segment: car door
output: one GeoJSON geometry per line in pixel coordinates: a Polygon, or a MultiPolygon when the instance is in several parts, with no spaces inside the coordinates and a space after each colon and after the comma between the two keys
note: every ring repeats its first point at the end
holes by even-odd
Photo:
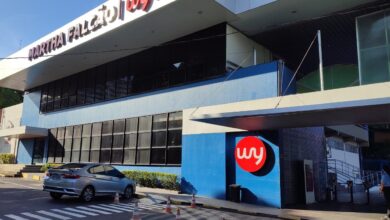
{"type": "Polygon", "coordinates": [[[112,181],[110,176],[108,176],[103,165],[99,165],[92,167],[89,169],[89,173],[91,173],[91,182],[92,182],[95,189],[95,193],[98,194],[105,194],[113,192],[109,190],[112,188],[111,187],[111,181],[112,181]]]}
{"type": "Polygon", "coordinates": [[[104,167],[107,175],[111,178],[110,187],[110,191],[114,193],[116,192],[120,193],[124,192],[125,187],[122,182],[123,182],[121,176],[124,176],[120,172],[113,167],[109,165],[105,165],[104,167]]]}

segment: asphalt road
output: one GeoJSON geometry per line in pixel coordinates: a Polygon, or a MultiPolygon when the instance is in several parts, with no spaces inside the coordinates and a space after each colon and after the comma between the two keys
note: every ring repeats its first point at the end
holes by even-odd
{"type": "MultiPolygon", "coordinates": [[[[0,220],[7,220],[11,219],[18,220],[27,220],[32,219],[47,220],[51,219],[55,220],[59,219],[64,220],[76,219],[81,218],[86,220],[89,219],[124,219],[128,220],[132,218],[134,207],[134,200],[130,201],[123,201],[119,204],[114,204],[113,197],[98,197],[92,202],[88,203],[82,202],[73,197],[64,197],[60,200],[52,200],[48,193],[42,191],[42,183],[34,181],[30,181],[21,179],[7,178],[0,178],[0,220]]],[[[262,217],[244,215],[216,210],[202,208],[194,209],[180,205],[181,212],[180,219],[243,219],[247,220],[258,219],[271,219],[262,217]]],[[[142,219],[158,220],[167,219],[176,219],[176,215],[164,213],[164,209],[165,205],[161,204],[154,204],[140,199],[139,204],[138,213],[142,219]]],[[[177,207],[174,206],[172,211],[176,212],[177,207]]]]}

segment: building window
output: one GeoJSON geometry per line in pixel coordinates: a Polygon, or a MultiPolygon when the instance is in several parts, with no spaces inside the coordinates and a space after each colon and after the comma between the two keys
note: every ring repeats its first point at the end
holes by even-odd
{"type": "Polygon", "coordinates": [[[177,166],[181,164],[181,147],[182,125],[182,112],[174,112],[176,113],[163,114],[125,119],[120,119],[112,121],[107,121],[90,124],[71,126],[65,128],[51,129],[49,137],[48,162],[64,163],[73,162],[96,162],[116,164],[137,165],[158,165],[162,166],[169,165],[177,166]]]}
{"type": "Polygon", "coordinates": [[[91,143],[91,134],[92,124],[86,124],[82,126],[82,133],[81,148],[81,152],[80,161],[83,162],[89,162],[90,149],[91,143]]]}
{"type": "Polygon", "coordinates": [[[90,157],[90,162],[99,162],[100,149],[101,145],[101,137],[102,123],[94,123],[92,126],[91,146],[90,157]]]}
{"type": "MultiPolygon", "coordinates": [[[[42,92],[40,110],[44,113],[71,107],[97,103],[118,98],[139,94],[176,86],[223,76],[226,71],[226,37],[224,37],[226,30],[226,24],[221,24],[167,43],[158,47],[154,47],[126,57],[104,64],[56,81],[47,85],[41,87],[42,92]],[[221,37],[214,37],[219,35],[220,33],[221,37]],[[194,39],[204,39],[202,40],[192,40],[194,39]]],[[[144,155],[148,155],[145,151],[144,155]]]]}

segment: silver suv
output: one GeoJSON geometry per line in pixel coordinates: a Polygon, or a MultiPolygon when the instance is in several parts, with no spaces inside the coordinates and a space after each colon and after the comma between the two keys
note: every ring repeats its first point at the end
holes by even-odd
{"type": "Polygon", "coordinates": [[[113,167],[109,165],[84,163],[69,163],[71,164],[66,164],[57,168],[49,169],[44,179],[43,190],[48,191],[53,199],[60,199],[63,195],[76,196],[87,202],[92,200],[95,196],[104,195],[114,195],[117,193],[126,199],[130,199],[136,191],[136,185],[134,181],[130,179],[113,167]]]}

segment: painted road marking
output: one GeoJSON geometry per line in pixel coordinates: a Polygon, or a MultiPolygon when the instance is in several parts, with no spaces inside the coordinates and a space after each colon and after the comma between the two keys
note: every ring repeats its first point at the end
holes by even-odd
{"type": "Polygon", "coordinates": [[[94,209],[80,206],[76,207],[76,208],[85,210],[91,212],[95,212],[100,214],[109,215],[113,213],[109,212],[108,212],[94,209]]]}
{"type": "Polygon", "coordinates": [[[103,210],[117,213],[124,213],[121,211],[110,208],[103,207],[96,205],[89,205],[89,207],[103,210]]]}
{"type": "Polygon", "coordinates": [[[51,220],[51,219],[39,216],[28,212],[24,212],[20,214],[30,217],[31,218],[32,218],[40,220],[51,220]]]}
{"type": "Polygon", "coordinates": [[[6,217],[16,220],[29,220],[25,218],[24,218],[11,214],[9,215],[5,215],[6,217]]]}
{"type": "Polygon", "coordinates": [[[121,207],[117,207],[115,206],[102,204],[101,206],[102,206],[114,209],[128,212],[132,212],[132,210],[128,208],[121,207]]]}
{"type": "Polygon", "coordinates": [[[78,214],[71,212],[66,211],[57,209],[50,209],[53,211],[67,215],[79,218],[83,218],[87,216],[85,216],[80,214],[78,214]]]}
{"type": "Polygon", "coordinates": [[[41,211],[37,211],[38,213],[46,215],[52,217],[64,220],[68,220],[71,219],[71,218],[63,216],[53,213],[42,210],[41,211]]]}
{"type": "Polygon", "coordinates": [[[98,216],[98,214],[88,212],[72,208],[65,208],[66,210],[79,213],[92,216],[98,216]]]}

